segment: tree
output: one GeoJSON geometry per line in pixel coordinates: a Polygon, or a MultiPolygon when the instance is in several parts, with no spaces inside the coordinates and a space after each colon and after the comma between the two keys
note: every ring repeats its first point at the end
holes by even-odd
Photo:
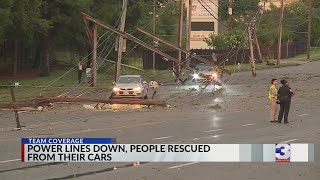
{"type": "Polygon", "coordinates": [[[208,45],[209,46],[215,49],[224,48],[233,48],[240,47],[244,48],[248,47],[248,43],[246,36],[246,32],[242,30],[232,30],[218,35],[214,35],[212,32],[209,36],[209,37],[204,40],[208,45]]]}
{"type": "Polygon", "coordinates": [[[50,22],[49,22],[41,17],[41,12],[42,0],[13,0],[10,8],[9,18],[11,18],[6,22],[11,22],[7,26],[5,30],[5,36],[6,40],[14,43],[13,54],[13,60],[12,58],[13,66],[13,74],[15,75],[17,72],[17,68],[18,50],[22,47],[36,46],[40,43],[38,38],[40,33],[46,33],[50,27],[50,22]]]}
{"type": "Polygon", "coordinates": [[[12,0],[0,0],[0,5],[1,3],[0,10],[0,25],[1,23],[0,30],[0,48],[5,39],[5,29],[7,29],[7,26],[11,23],[10,16],[10,9],[12,6],[12,0]]]}

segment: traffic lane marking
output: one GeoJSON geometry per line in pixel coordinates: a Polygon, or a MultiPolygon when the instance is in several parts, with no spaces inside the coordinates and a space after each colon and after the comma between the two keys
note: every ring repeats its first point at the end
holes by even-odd
{"type": "Polygon", "coordinates": [[[21,161],[21,159],[14,159],[10,160],[0,161],[0,164],[5,163],[19,161],[21,161]]]}
{"type": "Polygon", "coordinates": [[[295,141],[300,140],[298,139],[290,139],[292,140],[288,140],[286,141],[280,142],[280,144],[284,144],[295,141]]]}
{"type": "Polygon", "coordinates": [[[187,166],[195,164],[198,164],[198,162],[194,162],[192,163],[188,163],[175,166],[168,167],[168,169],[174,169],[187,166]]]}
{"type": "Polygon", "coordinates": [[[222,136],[220,135],[216,135],[212,136],[202,137],[191,139],[195,141],[197,140],[204,139],[216,138],[222,136]]]}
{"type": "Polygon", "coordinates": [[[211,130],[203,131],[204,132],[210,132],[221,131],[223,129],[215,129],[211,130]]]}
{"type": "Polygon", "coordinates": [[[301,117],[309,115],[310,114],[300,114],[302,115],[298,115],[301,117]]]}
{"type": "MultiPolygon", "coordinates": [[[[105,128],[90,129],[77,131],[62,133],[49,135],[45,135],[48,137],[52,137],[64,135],[68,135],[84,133],[93,132],[108,130],[125,129],[137,127],[151,125],[164,123],[166,121],[160,121],[156,122],[152,122],[137,124],[129,126],[122,126],[110,128],[111,127],[105,128]]],[[[21,140],[21,138],[16,138],[12,139],[8,139],[0,140],[0,142],[4,142],[17,140],[21,140]]],[[[38,135],[36,136],[30,136],[29,138],[43,137],[43,135],[38,135]]]]}
{"type": "Polygon", "coordinates": [[[174,137],[172,136],[164,136],[166,137],[153,138],[155,140],[168,139],[174,137]]]}
{"type": "Polygon", "coordinates": [[[249,126],[255,125],[253,124],[245,124],[240,126],[244,127],[249,126]]]}

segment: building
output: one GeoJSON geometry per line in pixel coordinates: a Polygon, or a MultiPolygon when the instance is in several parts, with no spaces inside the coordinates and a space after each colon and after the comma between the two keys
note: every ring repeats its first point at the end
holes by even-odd
{"type": "MultiPolygon", "coordinates": [[[[271,10],[271,4],[272,4],[279,8],[280,6],[281,8],[281,0],[260,0],[259,5],[260,6],[265,10],[267,11],[271,10]]],[[[296,0],[284,0],[284,3],[287,4],[292,3],[290,2],[298,1],[296,0]]]]}
{"type": "MultiPolygon", "coordinates": [[[[198,2],[200,1],[194,0],[192,0],[192,6],[191,23],[190,48],[193,49],[207,49],[209,48],[207,44],[203,41],[206,37],[208,37],[210,33],[214,33],[216,36],[218,33],[218,25],[219,23],[217,19],[218,19],[218,0],[201,0],[202,4],[198,2]]],[[[186,0],[186,5],[188,9],[189,3],[189,2],[190,1],[186,0]]]]}

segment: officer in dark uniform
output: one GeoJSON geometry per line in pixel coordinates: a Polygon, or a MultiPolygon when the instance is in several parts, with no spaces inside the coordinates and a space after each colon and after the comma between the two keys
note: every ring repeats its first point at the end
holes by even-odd
{"type": "Polygon", "coordinates": [[[283,86],[279,88],[277,96],[278,96],[278,100],[280,105],[280,109],[278,117],[278,123],[282,123],[281,122],[284,116],[284,123],[288,123],[288,116],[290,108],[291,100],[291,99],[294,94],[294,93],[290,87],[289,86],[289,82],[285,80],[282,80],[280,81],[283,86]]]}

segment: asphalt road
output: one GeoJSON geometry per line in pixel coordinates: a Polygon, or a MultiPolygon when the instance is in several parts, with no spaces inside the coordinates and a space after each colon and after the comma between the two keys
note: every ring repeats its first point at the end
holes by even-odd
{"type": "MultiPolygon", "coordinates": [[[[0,179],[69,179],[73,178],[84,179],[135,179],[139,180],[160,179],[204,179],[269,179],[320,179],[320,163],[314,163],[145,163],[135,167],[128,163],[20,163],[20,137],[116,137],[118,143],[231,143],[237,144],[242,143],[277,143],[281,142],[304,143],[320,143],[319,119],[320,115],[320,93],[310,98],[298,98],[293,101],[289,124],[268,123],[268,110],[264,104],[248,109],[238,109],[222,112],[213,110],[209,111],[193,111],[191,106],[187,109],[161,109],[161,112],[157,109],[137,111],[114,112],[81,110],[68,110],[27,113],[20,113],[21,123],[27,126],[22,131],[11,131],[14,121],[12,112],[0,113],[1,134],[0,145],[0,179]],[[117,171],[112,169],[118,167],[117,171]]],[[[320,61],[313,64],[297,67],[293,67],[290,72],[299,73],[299,71],[293,71],[294,68],[306,68],[320,66],[320,61]]],[[[278,70],[262,71],[262,73],[273,73],[278,70]]],[[[319,71],[309,72],[319,75],[319,71]]],[[[291,68],[283,68],[287,70],[291,68]]]]}

